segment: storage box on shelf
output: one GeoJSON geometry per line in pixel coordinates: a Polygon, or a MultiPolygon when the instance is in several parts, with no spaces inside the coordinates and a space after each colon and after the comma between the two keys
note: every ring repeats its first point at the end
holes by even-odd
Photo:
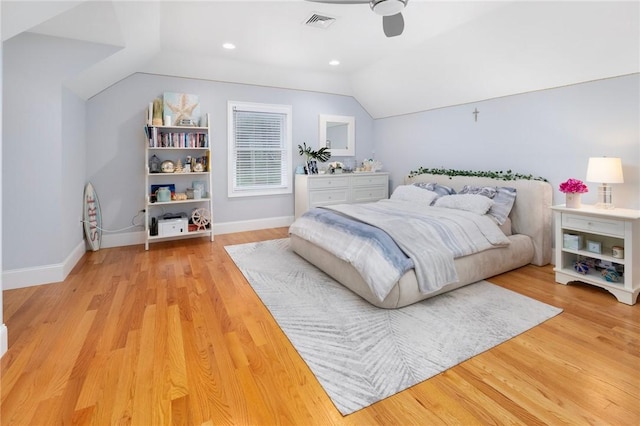
{"type": "Polygon", "coordinates": [[[214,238],[212,211],[213,213],[211,167],[211,139],[209,114],[202,117],[203,123],[200,127],[186,126],[155,126],[148,124],[145,127],[146,142],[145,151],[145,249],[149,249],[149,243],[153,241],[198,236],[209,236],[212,242],[214,238]],[[156,190],[169,187],[170,196],[165,192],[156,197],[156,190]]]}
{"type": "Polygon", "coordinates": [[[640,211],[627,209],[601,209],[586,205],[576,209],[561,205],[553,207],[555,223],[555,278],[558,283],[566,284],[572,281],[579,281],[606,289],[621,302],[631,305],[635,304],[640,290],[640,211]]]}

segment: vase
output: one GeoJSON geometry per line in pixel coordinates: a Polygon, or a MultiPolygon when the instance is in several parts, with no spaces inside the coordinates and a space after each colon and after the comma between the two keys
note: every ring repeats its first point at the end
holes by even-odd
{"type": "Polygon", "coordinates": [[[579,193],[566,193],[566,207],[569,208],[576,208],[576,209],[581,207],[581,194],[579,193]]]}

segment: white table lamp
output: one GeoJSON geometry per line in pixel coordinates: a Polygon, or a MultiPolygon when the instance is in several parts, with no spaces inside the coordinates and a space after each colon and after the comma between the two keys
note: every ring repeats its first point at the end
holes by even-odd
{"type": "Polygon", "coordinates": [[[615,183],[623,183],[623,174],[620,158],[602,157],[594,157],[589,158],[586,179],[589,182],[597,182],[602,184],[598,188],[598,201],[595,207],[610,209],[614,208],[612,201],[612,189],[610,184],[615,183]]]}

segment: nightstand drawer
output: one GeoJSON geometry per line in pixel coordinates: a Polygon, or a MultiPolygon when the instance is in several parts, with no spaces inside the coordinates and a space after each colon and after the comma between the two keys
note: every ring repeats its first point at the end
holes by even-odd
{"type": "Polygon", "coordinates": [[[339,190],[313,191],[309,193],[310,205],[313,207],[322,205],[342,203],[348,203],[348,190],[347,188],[339,190]]]}
{"type": "Polygon", "coordinates": [[[596,218],[582,215],[564,214],[562,216],[562,226],[568,228],[589,232],[600,233],[611,235],[624,237],[625,229],[625,221],[602,218],[596,218]]]}
{"type": "Polygon", "coordinates": [[[348,177],[336,177],[326,178],[309,178],[309,187],[311,190],[318,189],[345,188],[348,188],[349,182],[348,177]]]}
{"type": "Polygon", "coordinates": [[[388,181],[388,175],[382,175],[378,176],[374,175],[368,175],[366,176],[354,176],[353,183],[354,187],[373,186],[381,185],[382,186],[386,186],[388,181]]]}

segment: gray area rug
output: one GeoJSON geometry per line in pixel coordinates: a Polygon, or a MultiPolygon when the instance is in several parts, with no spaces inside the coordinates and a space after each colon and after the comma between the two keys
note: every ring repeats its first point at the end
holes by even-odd
{"type": "Polygon", "coordinates": [[[342,414],[347,415],[436,375],[533,327],[558,314],[561,310],[484,281],[396,310],[386,310],[371,305],[295,254],[290,248],[288,238],[224,247],[342,414]]]}

